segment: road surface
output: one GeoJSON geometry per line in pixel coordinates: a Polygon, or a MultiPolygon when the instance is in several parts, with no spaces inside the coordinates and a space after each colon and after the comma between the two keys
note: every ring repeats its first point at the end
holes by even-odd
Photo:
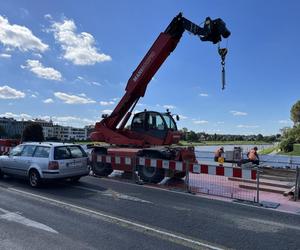
{"type": "Polygon", "coordinates": [[[48,184],[39,189],[31,189],[25,181],[8,178],[0,180],[0,249],[229,249],[299,249],[300,243],[300,216],[238,204],[202,198],[187,194],[167,191],[106,179],[101,179],[89,176],[84,178],[76,185],[65,182],[48,184]]]}

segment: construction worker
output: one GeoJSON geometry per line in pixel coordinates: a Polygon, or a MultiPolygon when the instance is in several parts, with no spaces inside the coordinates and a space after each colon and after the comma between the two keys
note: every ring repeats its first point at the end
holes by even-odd
{"type": "Polygon", "coordinates": [[[250,150],[247,154],[248,160],[248,162],[252,162],[254,164],[259,165],[259,157],[257,152],[258,148],[256,146],[250,150]]]}
{"type": "Polygon", "coordinates": [[[224,151],[224,147],[223,146],[219,148],[215,151],[214,161],[217,162],[218,162],[220,157],[223,157],[224,151]]]}

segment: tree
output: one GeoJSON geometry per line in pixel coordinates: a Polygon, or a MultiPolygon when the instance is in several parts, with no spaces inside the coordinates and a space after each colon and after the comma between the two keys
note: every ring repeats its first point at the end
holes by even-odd
{"type": "Polygon", "coordinates": [[[30,124],[26,127],[25,128],[22,135],[22,141],[24,142],[28,141],[39,142],[44,141],[43,129],[41,125],[37,123],[33,123],[31,124],[30,124]]]}
{"type": "Polygon", "coordinates": [[[264,139],[264,138],[262,134],[258,134],[256,140],[257,141],[263,141],[264,139]]]}
{"type": "Polygon", "coordinates": [[[290,111],[291,119],[294,123],[294,125],[296,125],[300,123],[300,100],[298,100],[292,107],[290,111]]]}
{"type": "Polygon", "coordinates": [[[187,141],[194,142],[196,142],[198,138],[196,133],[194,131],[190,131],[189,133],[188,131],[187,137],[187,141]]]}

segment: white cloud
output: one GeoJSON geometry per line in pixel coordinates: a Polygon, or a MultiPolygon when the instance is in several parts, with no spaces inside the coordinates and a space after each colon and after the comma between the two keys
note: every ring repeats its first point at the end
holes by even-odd
{"type": "Polygon", "coordinates": [[[163,105],[163,108],[168,109],[174,109],[177,108],[173,105],[163,105]]]}
{"type": "Polygon", "coordinates": [[[77,76],[76,80],[74,81],[79,81],[89,85],[102,86],[102,84],[98,82],[94,81],[89,81],[85,79],[85,78],[81,76],[77,76]]]}
{"type": "Polygon", "coordinates": [[[46,99],[42,102],[47,104],[54,103],[53,99],[51,98],[47,98],[49,99],[46,99]]]}
{"type": "Polygon", "coordinates": [[[179,118],[183,120],[188,118],[188,117],[183,115],[179,115],[179,118]]]}
{"type": "Polygon", "coordinates": [[[200,93],[199,96],[204,97],[208,97],[208,94],[206,93],[200,93]]]}
{"type": "Polygon", "coordinates": [[[49,80],[61,81],[62,80],[62,76],[60,72],[50,67],[44,67],[41,62],[40,62],[37,60],[27,60],[26,63],[26,65],[21,65],[21,68],[26,69],[27,69],[32,72],[37,76],[40,78],[46,79],[49,80]]]}
{"type": "Polygon", "coordinates": [[[90,82],[91,85],[100,86],[102,86],[102,84],[98,82],[94,81],[90,82]]]}
{"type": "Polygon", "coordinates": [[[28,89],[26,90],[29,96],[33,98],[37,98],[39,96],[39,92],[31,90],[32,89],[28,89]]]}
{"type": "Polygon", "coordinates": [[[49,14],[45,14],[44,17],[45,19],[50,20],[52,19],[52,16],[49,14]]]}
{"type": "Polygon", "coordinates": [[[7,113],[0,114],[0,117],[15,118],[13,119],[20,120],[22,119],[27,120],[32,119],[32,116],[24,113],[19,114],[15,114],[10,112],[5,112],[7,113]]]}
{"type": "Polygon", "coordinates": [[[248,125],[240,124],[242,125],[237,125],[237,128],[257,128],[260,126],[256,125],[248,125]]]}
{"type": "Polygon", "coordinates": [[[216,124],[219,125],[226,123],[223,121],[217,121],[216,124]]]}
{"type": "Polygon", "coordinates": [[[82,127],[86,125],[96,124],[94,123],[97,121],[86,118],[83,118],[75,116],[68,116],[70,115],[62,116],[51,116],[47,115],[43,116],[44,115],[33,116],[25,113],[17,114],[10,112],[5,112],[7,113],[0,114],[0,118],[1,117],[13,118],[17,120],[23,120],[21,119],[28,120],[32,120],[36,118],[48,121],[51,120],[55,123],[53,124],[58,124],[66,126],[82,127]]]}
{"type": "Polygon", "coordinates": [[[39,53],[33,53],[32,55],[39,58],[42,58],[42,55],[39,53]]]}
{"type": "Polygon", "coordinates": [[[235,116],[244,116],[248,115],[248,113],[239,111],[230,111],[231,114],[235,116]]]}
{"type": "Polygon", "coordinates": [[[18,99],[23,98],[27,95],[25,93],[17,90],[6,85],[4,86],[0,86],[0,99],[18,99]]]}
{"type": "Polygon", "coordinates": [[[96,124],[95,123],[96,121],[90,119],[77,117],[78,116],[54,116],[50,118],[54,123],[66,126],[82,127],[86,125],[96,124]]]}
{"type": "Polygon", "coordinates": [[[116,103],[112,101],[100,101],[100,105],[102,106],[106,106],[113,105],[116,103]]]}
{"type": "Polygon", "coordinates": [[[206,124],[209,122],[206,120],[195,120],[194,123],[199,125],[206,124]]]}
{"type": "Polygon", "coordinates": [[[75,95],[72,95],[61,92],[56,92],[54,93],[55,97],[56,97],[64,102],[64,103],[69,104],[85,104],[96,103],[95,101],[87,97],[83,97],[75,95]]]}
{"type": "Polygon", "coordinates": [[[108,115],[112,113],[113,111],[114,110],[105,109],[107,110],[102,110],[101,113],[104,114],[108,114],[108,115]]]}
{"type": "Polygon", "coordinates": [[[11,55],[10,54],[2,53],[1,55],[0,53],[0,57],[3,58],[11,58],[11,55]]]}
{"type": "Polygon", "coordinates": [[[293,123],[289,120],[279,120],[278,123],[283,124],[291,124],[293,123]]]}
{"type": "Polygon", "coordinates": [[[80,76],[77,76],[77,80],[81,81],[85,80],[84,77],[80,76]]]}
{"type": "Polygon", "coordinates": [[[22,51],[29,51],[27,50],[38,51],[43,52],[48,49],[48,45],[43,43],[38,37],[34,36],[30,29],[27,28],[27,27],[14,24],[12,26],[6,18],[0,15],[0,42],[6,47],[13,48],[17,48],[22,51]]]}
{"type": "Polygon", "coordinates": [[[54,32],[54,36],[56,40],[61,46],[64,52],[63,57],[67,60],[71,61],[74,65],[93,65],[100,62],[111,61],[111,57],[103,53],[99,53],[97,48],[95,46],[95,41],[94,37],[90,34],[86,32],[76,33],[77,28],[73,20],[66,19],[61,22],[53,22],[52,26],[52,31],[54,32]]]}

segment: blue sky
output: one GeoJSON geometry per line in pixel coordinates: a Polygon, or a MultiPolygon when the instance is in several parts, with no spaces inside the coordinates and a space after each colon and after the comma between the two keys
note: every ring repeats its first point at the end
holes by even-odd
{"type": "Polygon", "coordinates": [[[17,119],[52,118],[55,122],[81,127],[99,120],[102,114],[113,109],[124,92],[125,85],[131,74],[161,31],[163,31],[175,15],[182,11],[185,17],[196,23],[202,23],[207,16],[214,18],[221,17],[227,24],[232,33],[227,44],[229,51],[226,62],[227,84],[225,91],[221,90],[220,74],[221,70],[217,47],[213,44],[201,42],[197,37],[185,33],[177,48],[162,66],[149,85],[145,97],[140,100],[137,110],[149,109],[163,111],[168,107],[183,118],[178,123],[179,128],[186,127],[191,130],[212,133],[249,134],[261,133],[265,135],[278,133],[280,128],[292,125],[289,119],[291,106],[299,99],[300,87],[299,83],[300,75],[299,65],[300,45],[299,19],[300,3],[296,1],[175,1],[58,1],[52,0],[37,4],[37,1],[10,1],[1,1],[0,13],[0,115],[13,117],[17,119]]]}

